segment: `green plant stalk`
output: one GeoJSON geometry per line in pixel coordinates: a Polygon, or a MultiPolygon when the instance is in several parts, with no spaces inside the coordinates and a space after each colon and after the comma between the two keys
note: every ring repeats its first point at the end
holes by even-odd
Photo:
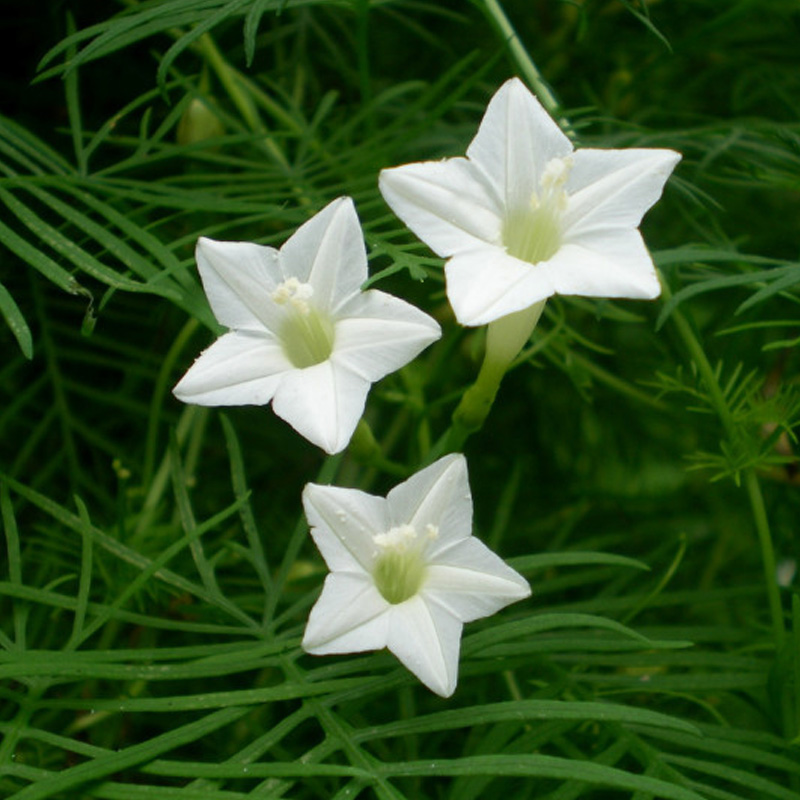
{"type": "MultiPolygon", "coordinates": [[[[752,467],[748,467],[743,471],[744,480],[760,546],[768,600],[776,649],[779,652],[785,636],[785,626],[779,588],[776,581],[776,561],[768,519],[758,477],[752,467]]],[[[671,314],[671,318],[690,355],[698,369],[720,420],[727,438],[732,440],[735,426],[732,414],[706,354],[690,325],[679,309],[674,309],[671,314]]],[[[663,297],[667,302],[672,295],[662,279],[663,297]]]]}
{"type": "Polygon", "coordinates": [[[490,323],[487,330],[485,355],[476,381],[464,394],[453,415],[453,426],[457,438],[465,438],[481,428],[491,408],[503,377],[519,354],[531,335],[539,320],[546,301],[541,301],[529,307],[502,317],[490,323]]]}
{"type": "MultiPolygon", "coordinates": [[[[264,133],[264,146],[281,166],[288,169],[288,163],[285,155],[268,134],[251,96],[242,90],[243,77],[233,68],[227,62],[208,33],[199,38],[198,43],[199,50],[219,79],[234,104],[238,109],[248,127],[255,133],[264,133]]],[[[252,86],[248,83],[248,89],[252,86]]]]}
{"type": "Polygon", "coordinates": [[[232,101],[239,110],[250,129],[255,132],[263,130],[263,126],[258,114],[250,97],[242,91],[237,82],[235,73],[225,59],[208,33],[198,39],[199,48],[208,63],[217,75],[232,101]]]}
{"type": "Polygon", "coordinates": [[[348,453],[364,465],[403,478],[408,477],[408,469],[402,464],[392,461],[385,456],[381,444],[377,441],[369,424],[363,417],[359,422],[354,432],[348,447],[348,453]]]}
{"type": "Polygon", "coordinates": [[[753,467],[748,467],[745,472],[744,480],[761,547],[763,564],[772,619],[773,631],[776,643],[776,647],[780,648],[785,636],[785,628],[783,612],[779,589],[776,578],[776,562],[768,518],[766,512],[763,496],[758,478],[753,467]]]}
{"type": "Polygon", "coordinates": [[[792,632],[793,646],[791,651],[792,655],[792,673],[795,690],[795,705],[793,711],[793,718],[794,726],[792,744],[800,745],[800,597],[795,593],[792,598],[792,615],[793,623],[792,632]]]}
{"type": "Polygon", "coordinates": [[[542,300],[529,307],[502,317],[489,323],[487,328],[484,358],[475,383],[466,390],[452,415],[451,424],[428,452],[422,463],[427,466],[445,453],[460,452],[469,436],[481,429],[490,411],[505,373],[510,369],[529,339],[541,316],[547,300],[542,300]]]}
{"type": "Polygon", "coordinates": [[[553,93],[542,77],[541,73],[520,40],[498,0],[483,0],[483,10],[490,22],[506,43],[513,59],[516,63],[520,71],[544,107],[551,116],[556,116],[560,110],[560,106],[553,93]]]}

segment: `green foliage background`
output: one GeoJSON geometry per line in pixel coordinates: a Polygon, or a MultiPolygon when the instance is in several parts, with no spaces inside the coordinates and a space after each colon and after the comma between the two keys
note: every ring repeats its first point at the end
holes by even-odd
{"type": "Polygon", "coordinates": [[[0,582],[0,797],[37,798],[468,798],[800,798],[800,596],[789,572],[799,558],[800,482],[797,459],[800,166],[800,9],[791,0],[637,0],[420,2],[408,0],[126,0],[117,4],[65,2],[16,13],[9,30],[42,63],[20,82],[18,60],[2,79],[6,115],[0,118],[0,399],[0,508],[6,551],[0,582]],[[441,263],[393,217],[377,192],[377,172],[385,166],[464,153],[491,93],[511,74],[529,74],[533,62],[552,87],[580,145],[673,147],[685,157],[642,229],[666,286],[655,304],[554,298],[517,368],[507,376],[486,427],[466,443],[479,535],[531,581],[533,598],[465,629],[458,691],[448,702],[432,695],[385,653],[312,659],[298,648],[304,621],[326,574],[300,513],[299,492],[309,479],[383,492],[399,480],[391,467],[352,454],[327,459],[264,408],[212,410],[179,405],[169,390],[217,330],[196,276],[192,250],[199,235],[280,245],[301,222],[339,194],[353,195],[365,230],[374,282],[437,315],[446,335],[415,362],[372,389],[367,415],[387,458],[411,472],[422,462],[479,365],[483,334],[455,326],[444,297],[441,263]],[[200,105],[212,137],[189,142],[189,112],[200,105]],[[508,42],[503,8],[520,39],[508,42]]]}

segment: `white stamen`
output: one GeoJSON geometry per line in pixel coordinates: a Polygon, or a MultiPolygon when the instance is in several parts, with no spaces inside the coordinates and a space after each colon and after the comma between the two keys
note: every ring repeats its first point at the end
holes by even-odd
{"type": "Polygon", "coordinates": [[[556,188],[562,188],[568,179],[569,173],[574,164],[574,159],[570,156],[562,158],[556,158],[550,159],[546,165],[540,180],[540,184],[543,189],[556,188]]]}
{"type": "Polygon", "coordinates": [[[400,526],[394,527],[385,533],[376,534],[372,537],[375,544],[384,549],[402,553],[406,551],[411,543],[412,543],[418,538],[417,533],[413,526],[405,524],[400,526]]]}
{"type": "Polygon", "coordinates": [[[270,295],[272,300],[279,305],[284,305],[288,303],[302,315],[308,315],[310,308],[308,301],[313,296],[314,290],[312,285],[307,283],[303,283],[293,276],[287,279],[276,287],[270,295]]]}
{"type": "Polygon", "coordinates": [[[541,190],[541,199],[535,192],[530,203],[534,209],[546,204],[561,211],[565,210],[568,200],[568,195],[565,188],[570,172],[574,164],[574,159],[570,156],[562,158],[554,158],[548,161],[542,174],[539,183],[541,190]]]}

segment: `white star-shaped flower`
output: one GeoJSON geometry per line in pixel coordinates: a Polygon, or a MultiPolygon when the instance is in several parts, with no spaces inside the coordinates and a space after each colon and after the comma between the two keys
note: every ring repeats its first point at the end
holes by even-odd
{"type": "Polygon", "coordinates": [[[273,410],[312,443],[333,454],[346,447],[363,412],[371,384],[406,364],[442,334],[435,320],[404,301],[377,290],[359,291],[369,273],[361,228],[351,198],[336,199],[298,229],[280,250],[248,242],[222,242],[200,238],[195,255],[204,288],[216,319],[229,330],[201,354],[174,389],[175,396],[187,403],[211,406],[272,403],[273,410]]]}
{"type": "Polygon", "coordinates": [[[315,655],[369,651],[386,647],[431,690],[444,697],[450,696],[456,688],[461,631],[464,623],[493,614],[504,606],[531,595],[528,583],[472,534],[472,503],[464,455],[452,453],[424,469],[390,491],[385,499],[353,489],[307,484],[302,497],[312,537],[331,571],[309,618],[302,644],[306,651],[315,655]]]}
{"type": "Polygon", "coordinates": [[[415,234],[447,261],[445,269],[448,297],[459,323],[476,327],[528,308],[554,294],[652,299],[661,292],[653,263],[637,229],[645,212],[659,199],[666,181],[681,156],[668,149],[607,150],[587,148],[577,149],[518,78],[507,81],[491,99],[477,133],[464,156],[382,170],[379,186],[388,204],[415,234]]]}

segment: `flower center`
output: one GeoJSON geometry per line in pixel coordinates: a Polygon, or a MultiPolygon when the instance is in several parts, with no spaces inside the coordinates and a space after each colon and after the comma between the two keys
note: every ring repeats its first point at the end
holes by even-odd
{"type": "Polygon", "coordinates": [[[509,254],[526,262],[534,264],[550,259],[560,248],[562,240],[561,218],[567,204],[568,196],[564,188],[573,164],[572,158],[568,156],[564,158],[553,158],[547,164],[539,182],[539,191],[533,193],[528,207],[510,210],[503,225],[503,241],[509,254]]]}
{"type": "Polygon", "coordinates": [[[391,529],[387,532],[373,536],[374,542],[380,551],[373,570],[373,577],[376,586],[385,600],[391,604],[399,604],[414,596],[422,586],[427,569],[423,553],[425,539],[435,539],[439,530],[433,525],[426,526],[426,536],[421,538],[412,525],[402,525],[391,529]]]}
{"type": "Polygon", "coordinates": [[[270,296],[276,304],[286,307],[287,312],[279,332],[279,337],[285,354],[294,367],[301,369],[313,366],[327,360],[332,353],[334,340],[334,327],[330,318],[315,307],[311,301],[313,294],[313,287],[309,284],[300,282],[297,278],[291,277],[277,286],[270,296]]]}

